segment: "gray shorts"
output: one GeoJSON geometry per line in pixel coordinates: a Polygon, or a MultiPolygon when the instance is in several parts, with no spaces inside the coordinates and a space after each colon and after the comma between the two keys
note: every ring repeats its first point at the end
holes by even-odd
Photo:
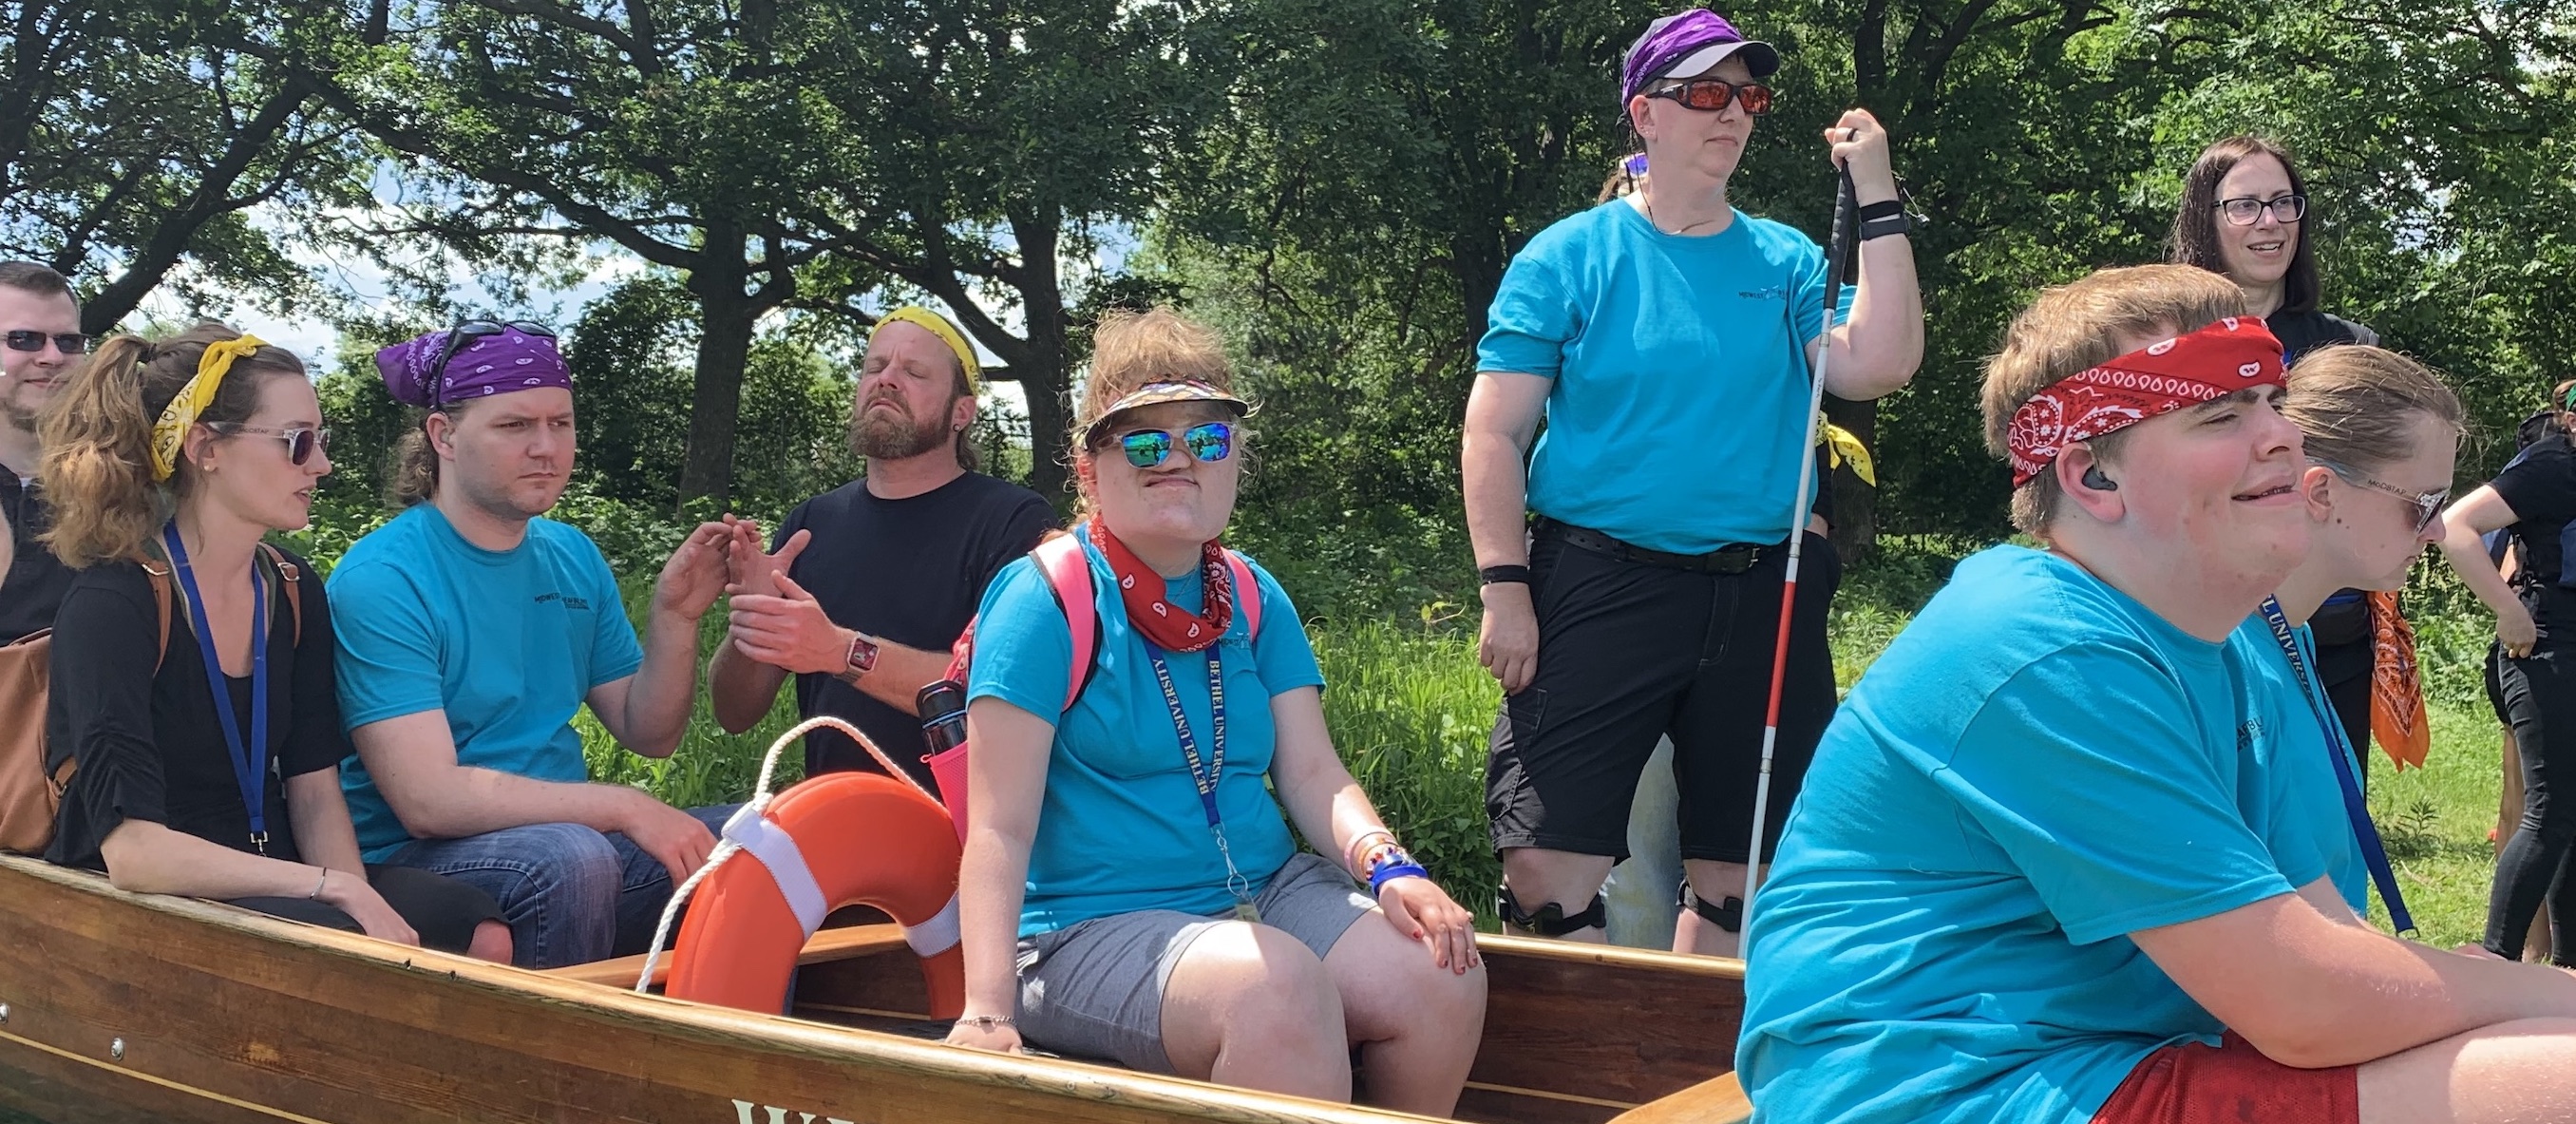
{"type": "MultiPolygon", "coordinates": [[[[1195,938],[1233,920],[1230,913],[1213,918],[1168,910],[1149,910],[1094,919],[1018,941],[1017,962],[1020,989],[1017,1025],[1028,1046],[1071,1056],[1112,1060],[1131,1069],[1167,1074],[1174,1071],[1162,1040],[1162,1000],[1171,972],[1195,938]]],[[[1263,923],[1293,936],[1322,959],[1353,923],[1377,908],[1372,900],[1345,872],[1318,855],[1301,851],[1290,858],[1255,901],[1263,923]]]]}

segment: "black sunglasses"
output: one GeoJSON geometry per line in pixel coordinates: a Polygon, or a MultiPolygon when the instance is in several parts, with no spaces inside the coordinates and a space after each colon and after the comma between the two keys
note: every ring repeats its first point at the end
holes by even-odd
{"type": "Polygon", "coordinates": [[[9,349],[22,352],[41,352],[49,340],[61,353],[69,355],[86,353],[93,337],[80,333],[48,333],[32,330],[11,330],[5,333],[5,342],[9,349]]]}
{"type": "Polygon", "coordinates": [[[437,397],[443,401],[443,375],[450,361],[474,341],[515,330],[534,337],[554,339],[557,334],[550,327],[530,321],[518,320],[505,321],[469,320],[458,323],[450,330],[448,340],[429,373],[428,383],[437,397]]]}
{"type": "Polygon", "coordinates": [[[1692,110],[1710,112],[1722,110],[1730,100],[1737,102],[1749,116],[1765,116],[1772,109],[1773,91],[1769,87],[1755,83],[1738,84],[1712,78],[1694,78],[1648,92],[1645,97],[1671,99],[1692,110]]]}
{"type": "Polygon", "coordinates": [[[209,429],[226,436],[249,434],[276,437],[285,441],[290,464],[303,467],[318,452],[326,453],[330,438],[329,430],[306,427],[280,428],[255,426],[244,423],[206,423],[209,429]]]}

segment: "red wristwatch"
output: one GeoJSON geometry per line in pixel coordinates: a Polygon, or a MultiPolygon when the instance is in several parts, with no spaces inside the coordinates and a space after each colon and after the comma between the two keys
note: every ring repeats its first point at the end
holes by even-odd
{"type": "Polygon", "coordinates": [[[842,668],[834,673],[835,677],[845,683],[855,686],[858,680],[872,670],[879,654],[879,646],[864,635],[853,629],[853,637],[842,668]]]}

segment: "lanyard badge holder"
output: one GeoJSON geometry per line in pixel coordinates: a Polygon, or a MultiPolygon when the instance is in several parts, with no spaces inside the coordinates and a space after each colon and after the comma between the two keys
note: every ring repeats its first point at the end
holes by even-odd
{"type": "Polygon", "coordinates": [[[2401,935],[2415,931],[2415,925],[2404,902],[2381,839],[2369,816],[2356,778],[2350,752],[2339,724],[2319,705],[2323,686],[2313,678],[2294,634],[2276,598],[2266,598],[2260,609],[2275,639],[2292,666],[2304,700],[2320,726],[2341,790],[2344,807],[2372,878],[2388,911],[2395,931],[2401,935]]]}
{"type": "Polygon", "coordinates": [[[251,719],[247,746],[221,667],[198,585],[174,522],[163,527],[163,542],[186,599],[194,632],[249,825],[249,841],[255,853],[265,856],[269,837],[264,824],[265,803],[264,776],[268,769],[269,720],[268,659],[268,621],[266,589],[254,557],[251,573],[253,598],[251,719]]]}
{"type": "Polygon", "coordinates": [[[1222,827],[1217,792],[1224,766],[1227,723],[1219,647],[1208,647],[1207,660],[1212,720],[1212,736],[1209,754],[1203,759],[1181,704],[1162,651],[1148,643],[1148,654],[1201,802],[1212,837],[1227,869],[1226,885],[1235,902],[1233,911],[1237,920],[1255,924],[1261,920],[1246,878],[1236,868],[1222,827]]]}

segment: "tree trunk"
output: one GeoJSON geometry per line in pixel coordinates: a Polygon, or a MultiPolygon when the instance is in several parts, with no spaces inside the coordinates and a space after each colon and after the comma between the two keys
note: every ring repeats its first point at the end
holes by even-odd
{"type": "Polygon", "coordinates": [[[695,357],[691,411],[686,454],[676,490],[682,503],[701,497],[724,501],[729,495],[742,383],[760,304],[745,294],[746,274],[742,264],[742,236],[730,231],[724,238],[711,226],[706,243],[712,268],[693,271],[686,286],[700,304],[701,334],[695,357]]]}
{"type": "Polygon", "coordinates": [[[1068,493],[1068,431],[1070,416],[1067,351],[1068,323],[1057,260],[1062,215],[1053,207],[1041,206],[1025,212],[1014,209],[1010,221],[1021,260],[1015,279],[1025,313],[1025,358],[1013,361],[1028,402],[1032,456],[1029,486],[1054,504],[1068,493]]]}
{"type": "MultiPolygon", "coordinates": [[[[1859,478],[1848,460],[1834,471],[1832,500],[1827,516],[1835,549],[1846,563],[1861,561],[1874,551],[1877,532],[1876,511],[1877,490],[1859,478]]],[[[1825,400],[1826,420],[1853,433],[1872,454],[1880,474],[1886,471],[1885,461],[1877,456],[1879,449],[1876,434],[1876,402],[1852,402],[1828,395],[1825,400]]]]}

